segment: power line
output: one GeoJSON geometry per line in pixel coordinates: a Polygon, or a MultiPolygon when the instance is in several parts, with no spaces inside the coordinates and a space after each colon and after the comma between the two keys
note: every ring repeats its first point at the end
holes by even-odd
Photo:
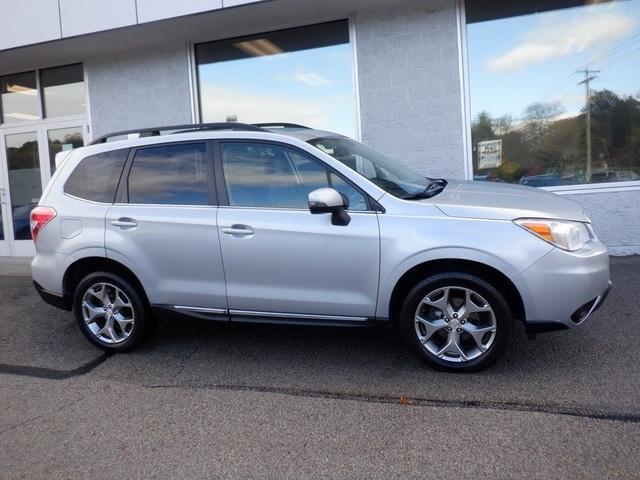
{"type": "Polygon", "coordinates": [[[635,38],[636,39],[640,40],[640,32],[635,34],[606,51],[598,55],[579,67],[578,66],[578,70],[584,69],[599,62],[607,57],[614,55],[627,48],[632,45],[624,45],[630,42],[634,43],[635,38]]]}
{"type": "Polygon", "coordinates": [[[609,62],[601,67],[603,69],[608,67],[626,58],[627,58],[637,52],[640,52],[640,48],[628,52],[627,55],[625,55],[609,62]]]}

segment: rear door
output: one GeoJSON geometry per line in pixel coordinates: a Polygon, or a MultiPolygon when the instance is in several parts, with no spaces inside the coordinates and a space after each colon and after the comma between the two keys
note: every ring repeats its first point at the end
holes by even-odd
{"type": "Polygon", "coordinates": [[[140,279],[152,304],[212,314],[225,314],[227,309],[224,278],[216,218],[216,205],[210,144],[205,141],[171,143],[142,147],[131,151],[120,185],[116,202],[107,212],[105,243],[108,257],[127,265],[140,279]]]}
{"type": "Polygon", "coordinates": [[[320,322],[363,322],[375,315],[379,267],[379,232],[377,216],[366,195],[316,158],[305,152],[285,144],[250,141],[222,141],[215,151],[220,153],[216,163],[219,195],[221,202],[218,218],[231,319],[276,321],[289,318],[293,321],[320,322]],[[349,198],[351,222],[346,226],[332,225],[330,214],[311,214],[308,208],[308,193],[314,189],[331,186],[349,198]]]}

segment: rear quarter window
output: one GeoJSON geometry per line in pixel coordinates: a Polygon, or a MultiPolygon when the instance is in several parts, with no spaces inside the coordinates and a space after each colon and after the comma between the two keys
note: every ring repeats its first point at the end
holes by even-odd
{"type": "Polygon", "coordinates": [[[128,153],[128,149],[105,152],[89,156],[80,161],[65,183],[64,192],[75,197],[92,201],[104,203],[114,203],[117,187],[128,153]]]}

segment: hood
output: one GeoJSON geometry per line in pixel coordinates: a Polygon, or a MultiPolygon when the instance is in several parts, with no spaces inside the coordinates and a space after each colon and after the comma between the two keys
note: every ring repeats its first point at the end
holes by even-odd
{"type": "Polygon", "coordinates": [[[532,187],[491,182],[451,180],[442,192],[428,201],[436,206],[447,216],[467,218],[479,218],[501,220],[511,220],[524,217],[537,218],[550,218],[581,221],[588,221],[581,206],[575,202],[559,195],[532,187]]]}

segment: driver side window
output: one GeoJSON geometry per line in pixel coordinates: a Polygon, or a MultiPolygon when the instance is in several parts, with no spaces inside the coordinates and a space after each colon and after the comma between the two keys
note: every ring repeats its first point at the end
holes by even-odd
{"type": "Polygon", "coordinates": [[[229,204],[233,206],[282,208],[295,208],[304,209],[308,208],[308,194],[316,189],[330,186],[349,198],[349,211],[367,210],[367,203],[363,194],[317,161],[292,149],[277,145],[249,142],[243,143],[225,142],[221,144],[222,162],[229,204]]]}

